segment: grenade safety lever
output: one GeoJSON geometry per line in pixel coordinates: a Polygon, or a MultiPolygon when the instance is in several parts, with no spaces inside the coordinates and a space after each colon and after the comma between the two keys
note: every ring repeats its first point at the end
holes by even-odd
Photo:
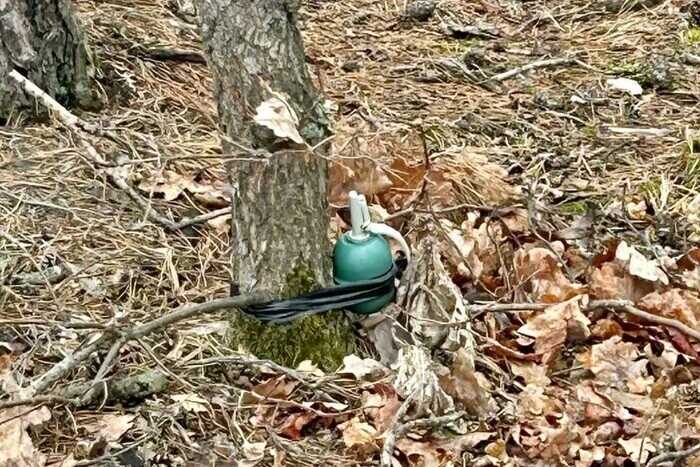
{"type": "Polygon", "coordinates": [[[388,225],[380,223],[372,223],[365,196],[352,190],[349,194],[351,222],[352,229],[350,234],[354,240],[362,241],[367,239],[369,233],[388,237],[394,239],[399,245],[407,260],[410,262],[411,253],[408,244],[400,233],[388,225]]]}

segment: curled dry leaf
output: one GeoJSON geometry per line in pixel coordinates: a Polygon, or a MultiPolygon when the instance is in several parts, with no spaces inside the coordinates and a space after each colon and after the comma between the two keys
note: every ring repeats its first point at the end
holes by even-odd
{"type": "Polygon", "coordinates": [[[276,431],[283,436],[293,440],[298,440],[302,439],[302,430],[310,423],[317,418],[317,415],[310,411],[304,411],[306,412],[294,413],[288,415],[278,428],[276,431]]]}
{"type": "Polygon", "coordinates": [[[607,85],[612,89],[618,90],[629,94],[635,96],[640,95],[644,92],[641,86],[637,81],[627,78],[612,78],[607,80],[607,85]]]}
{"type": "Polygon", "coordinates": [[[340,374],[348,374],[352,375],[359,380],[375,381],[387,375],[388,369],[380,363],[370,358],[362,359],[354,354],[352,354],[343,358],[343,367],[337,372],[340,374]]]}
{"type": "Polygon", "coordinates": [[[346,205],[348,202],[348,193],[354,190],[364,195],[369,199],[386,192],[392,186],[392,182],[379,162],[362,158],[364,159],[341,159],[333,161],[329,168],[329,203],[336,205],[346,205]]]}
{"type": "Polygon", "coordinates": [[[669,282],[668,278],[659,265],[658,260],[649,260],[633,247],[622,241],[618,246],[616,251],[615,260],[622,264],[626,265],[628,270],[631,275],[653,283],[657,282],[666,286],[669,282]]]}
{"type": "Polygon", "coordinates": [[[461,348],[455,353],[453,362],[450,373],[443,375],[440,379],[440,383],[445,392],[461,403],[466,411],[473,415],[483,418],[493,414],[495,407],[495,402],[479,379],[475,370],[473,358],[465,349],[461,348]]]}
{"type": "Polygon", "coordinates": [[[547,376],[547,368],[543,365],[539,365],[527,362],[510,362],[510,366],[512,373],[516,376],[522,377],[527,385],[533,384],[531,385],[542,387],[549,385],[550,380],[547,376]]]}
{"type": "Polygon", "coordinates": [[[583,286],[571,283],[563,271],[557,253],[560,257],[564,250],[562,242],[554,242],[550,245],[553,251],[547,248],[530,245],[524,247],[517,251],[514,258],[515,276],[514,284],[523,284],[526,290],[530,292],[534,301],[553,303],[566,300],[585,291],[583,286]]]}
{"type": "Polygon", "coordinates": [[[394,386],[403,398],[414,395],[414,409],[417,416],[443,415],[454,411],[454,403],[452,399],[442,388],[436,373],[437,367],[423,347],[412,345],[407,345],[400,349],[397,361],[392,367],[395,371],[394,386]]]}
{"type": "Polygon", "coordinates": [[[447,259],[449,264],[462,276],[473,281],[478,280],[484,271],[484,266],[480,258],[486,258],[493,257],[486,251],[490,249],[495,250],[495,247],[491,248],[492,244],[485,229],[487,224],[483,224],[479,230],[475,229],[475,223],[479,217],[478,213],[472,212],[467,215],[467,219],[457,229],[449,220],[440,220],[449,237],[440,248],[443,254],[447,259]]]}
{"type": "Polygon", "coordinates": [[[378,434],[376,429],[371,425],[362,421],[356,417],[337,426],[342,432],[343,440],[345,445],[356,453],[361,457],[368,457],[379,450],[377,439],[378,434]]]}
{"type": "Polygon", "coordinates": [[[384,383],[378,383],[373,386],[375,393],[364,392],[362,396],[362,402],[363,412],[371,419],[379,435],[383,433],[391,426],[394,417],[401,405],[396,391],[391,385],[384,383]]]}
{"type": "Polygon", "coordinates": [[[294,111],[287,102],[284,101],[280,95],[276,95],[263,102],[257,107],[254,121],[259,125],[269,128],[277,137],[289,139],[298,144],[304,144],[304,140],[299,133],[297,128],[299,121],[294,111]]]}
{"type": "Polygon", "coordinates": [[[547,363],[552,361],[567,340],[576,342],[586,339],[590,334],[589,328],[590,320],[582,313],[581,309],[587,302],[587,295],[573,298],[565,302],[550,306],[543,312],[528,319],[527,323],[518,329],[519,333],[535,339],[535,351],[542,356],[542,362],[547,363]]]}

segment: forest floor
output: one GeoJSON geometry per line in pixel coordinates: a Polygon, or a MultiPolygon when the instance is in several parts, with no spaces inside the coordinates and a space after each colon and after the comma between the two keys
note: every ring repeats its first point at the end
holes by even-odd
{"type": "MultiPolygon", "coordinates": [[[[330,179],[330,204],[341,207],[350,188],[368,195],[375,218],[384,218],[408,237],[417,260],[398,305],[359,330],[368,350],[336,372],[324,372],[303,361],[296,370],[271,365],[225,347],[226,313],[202,316],[125,344],[104,376],[115,382],[150,370],[157,383],[141,388],[148,397],[100,401],[82,408],[58,399],[18,407],[0,406],[0,465],[148,465],[379,465],[383,450],[393,465],[700,465],[700,248],[700,118],[700,6],[687,0],[554,1],[442,0],[424,21],[407,16],[405,0],[303,0],[300,15],[310,69],[333,117],[336,133],[330,179]]],[[[222,154],[211,82],[187,0],[75,0],[96,57],[97,79],[106,105],[100,112],[77,112],[82,119],[119,135],[119,139],[88,137],[150,204],[145,210],[109,181],[109,168],[98,165],[78,139],[57,121],[28,123],[20,118],[0,130],[0,377],[5,392],[35,380],[62,358],[91,343],[100,330],[66,326],[81,321],[106,325],[143,323],[179,306],[227,296],[230,284],[228,215],[172,232],[147,215],[157,211],[173,221],[229,206],[224,165],[234,156],[222,154]]],[[[106,351],[78,366],[50,392],[95,379],[106,351]]],[[[345,225],[333,211],[334,236],[345,225]]]]}

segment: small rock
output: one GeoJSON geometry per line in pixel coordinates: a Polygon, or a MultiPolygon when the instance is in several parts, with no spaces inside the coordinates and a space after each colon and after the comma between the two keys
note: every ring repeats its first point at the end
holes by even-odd
{"type": "Polygon", "coordinates": [[[466,51],[462,57],[462,60],[467,66],[476,68],[477,67],[481,67],[489,62],[485,48],[477,47],[472,47],[466,51]]]}
{"type": "Polygon", "coordinates": [[[547,92],[543,91],[538,91],[535,95],[533,100],[535,104],[547,109],[554,110],[560,110],[565,107],[562,101],[556,97],[550,96],[547,92]]]}
{"type": "Polygon", "coordinates": [[[341,69],[345,72],[354,72],[359,70],[361,66],[359,62],[355,60],[351,60],[346,62],[341,65],[341,69]]]}
{"type": "Polygon", "coordinates": [[[673,77],[671,71],[669,62],[665,59],[661,57],[657,57],[651,59],[643,71],[641,77],[642,84],[648,87],[659,90],[667,90],[672,88],[673,84],[673,77]]]}
{"type": "Polygon", "coordinates": [[[404,16],[407,18],[414,19],[418,21],[425,21],[429,19],[433,14],[435,10],[437,4],[437,0],[415,0],[406,7],[406,10],[404,16]]]}

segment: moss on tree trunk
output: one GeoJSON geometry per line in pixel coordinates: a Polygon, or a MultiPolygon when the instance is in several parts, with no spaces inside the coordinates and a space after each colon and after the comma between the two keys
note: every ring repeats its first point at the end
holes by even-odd
{"type": "Polygon", "coordinates": [[[16,69],[65,106],[79,106],[85,108],[94,108],[99,106],[99,101],[91,89],[90,82],[93,75],[93,62],[91,54],[86,45],[83,33],[75,17],[70,0],[0,0],[0,120],[5,119],[14,112],[35,108],[32,99],[24,94],[7,76],[12,69],[16,69]]]}
{"type": "MultiPolygon", "coordinates": [[[[230,140],[261,151],[254,154],[241,151],[236,143],[224,142],[226,153],[238,153],[246,159],[232,164],[229,169],[233,192],[232,239],[233,245],[232,264],[234,287],[242,293],[261,292],[274,297],[291,297],[330,283],[331,273],[326,184],[327,164],[322,156],[328,145],[321,145],[314,154],[290,141],[276,139],[270,131],[255,124],[253,120],[257,106],[271,96],[270,91],[283,94],[300,119],[300,134],[314,147],[330,135],[321,99],[312,83],[306,65],[301,36],[296,25],[296,4],[290,0],[202,0],[199,6],[205,50],[214,75],[214,87],[222,128],[230,140]]],[[[352,351],[354,339],[350,322],[339,312],[304,318],[288,326],[264,325],[238,313],[233,313],[230,344],[285,365],[294,365],[308,358],[326,369],[332,369],[341,363],[343,356],[352,351]]]]}

